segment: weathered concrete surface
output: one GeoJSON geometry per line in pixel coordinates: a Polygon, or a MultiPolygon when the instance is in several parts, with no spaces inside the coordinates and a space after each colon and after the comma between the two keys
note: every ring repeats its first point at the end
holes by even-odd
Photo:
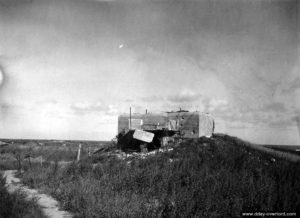
{"type": "Polygon", "coordinates": [[[49,195],[39,193],[37,190],[31,189],[26,186],[22,185],[20,179],[15,177],[15,175],[17,171],[15,170],[7,170],[6,172],[5,170],[3,176],[6,178],[7,190],[11,193],[16,191],[19,190],[26,194],[28,200],[29,199],[33,199],[33,198],[37,199],[37,203],[41,208],[45,215],[49,217],[50,218],[67,218],[74,217],[70,213],[59,209],[59,203],[49,195]]]}

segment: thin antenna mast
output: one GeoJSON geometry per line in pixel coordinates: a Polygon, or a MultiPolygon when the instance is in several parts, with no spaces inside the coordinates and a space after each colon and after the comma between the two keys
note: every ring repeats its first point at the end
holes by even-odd
{"type": "Polygon", "coordinates": [[[131,129],[131,106],[130,108],[130,113],[129,126],[130,131],[131,129]]]}

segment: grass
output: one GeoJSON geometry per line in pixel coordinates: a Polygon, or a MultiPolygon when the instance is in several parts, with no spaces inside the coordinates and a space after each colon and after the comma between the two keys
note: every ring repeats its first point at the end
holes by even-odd
{"type": "Polygon", "coordinates": [[[265,145],[265,147],[270,148],[275,150],[284,152],[289,153],[296,155],[299,155],[300,157],[300,152],[296,150],[299,149],[300,149],[300,146],[288,146],[272,145],[265,145]]]}
{"type": "Polygon", "coordinates": [[[57,164],[42,167],[37,164],[22,175],[23,182],[32,187],[41,189],[55,197],[65,209],[74,213],[76,217],[240,217],[240,212],[251,211],[300,211],[300,164],[282,160],[249,148],[246,143],[236,138],[225,135],[217,135],[210,139],[203,138],[192,140],[187,140],[170,152],[143,159],[120,160],[114,157],[95,157],[99,163],[95,168],[92,159],[86,159],[78,163],[74,162],[66,167],[61,167],[57,164]]]}
{"type": "Polygon", "coordinates": [[[8,145],[0,146],[0,170],[6,170],[13,169],[26,168],[30,167],[30,163],[39,162],[41,157],[46,165],[50,162],[63,161],[72,161],[76,160],[78,149],[78,143],[82,144],[81,154],[81,158],[87,158],[89,150],[92,152],[108,144],[108,142],[102,142],[74,141],[66,141],[58,142],[51,140],[35,140],[15,140],[9,141],[7,138],[6,142],[11,143],[8,145]],[[29,163],[29,155],[31,158],[29,163]]]}
{"type": "Polygon", "coordinates": [[[12,194],[8,193],[8,192],[5,187],[5,179],[0,174],[0,218],[43,218],[45,217],[40,209],[38,208],[35,200],[26,200],[24,194],[20,192],[16,192],[12,194]]]}

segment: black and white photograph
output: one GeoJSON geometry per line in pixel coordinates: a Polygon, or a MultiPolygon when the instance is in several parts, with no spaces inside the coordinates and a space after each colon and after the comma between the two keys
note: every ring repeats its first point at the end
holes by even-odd
{"type": "Polygon", "coordinates": [[[115,218],[222,217],[300,217],[300,1],[296,0],[0,0],[0,218],[115,218]]]}

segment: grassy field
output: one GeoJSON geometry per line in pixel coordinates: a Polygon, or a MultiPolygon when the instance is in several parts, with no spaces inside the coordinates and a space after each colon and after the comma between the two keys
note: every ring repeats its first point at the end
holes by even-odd
{"type": "Polygon", "coordinates": [[[27,201],[23,193],[19,192],[12,194],[8,193],[5,187],[5,181],[2,177],[1,170],[23,169],[25,171],[37,164],[44,167],[48,167],[51,162],[64,161],[75,161],[79,144],[82,144],[82,148],[81,157],[84,158],[88,156],[88,150],[93,151],[108,143],[108,142],[78,141],[69,141],[47,140],[17,140],[1,139],[0,148],[0,218],[41,218],[45,217],[38,207],[36,202],[33,200],[27,201]],[[31,158],[31,162],[29,162],[29,155],[31,158]]]}
{"type": "Polygon", "coordinates": [[[265,147],[274,149],[275,150],[286,152],[300,156],[300,146],[294,145],[283,145],[285,146],[279,145],[264,145],[265,147]]]}
{"type": "Polygon", "coordinates": [[[63,167],[58,164],[34,164],[30,167],[25,167],[25,172],[20,175],[25,183],[31,187],[40,189],[59,200],[64,208],[74,213],[76,217],[240,217],[241,211],[285,211],[296,212],[300,211],[300,164],[278,159],[268,154],[249,148],[246,143],[236,138],[225,135],[216,135],[210,139],[203,138],[185,141],[171,151],[144,158],[119,159],[115,156],[104,156],[100,154],[63,167]]]}
{"type": "Polygon", "coordinates": [[[29,200],[31,201],[26,200],[24,194],[20,193],[22,192],[17,192],[13,194],[8,193],[5,187],[5,181],[2,177],[1,172],[0,175],[0,218],[43,218],[45,217],[39,208],[34,200],[29,200]]]}
{"type": "Polygon", "coordinates": [[[78,144],[82,144],[81,158],[86,158],[90,149],[91,154],[96,150],[106,145],[111,142],[103,141],[72,141],[50,140],[17,140],[1,139],[0,150],[0,170],[26,168],[30,167],[30,163],[39,163],[46,164],[50,162],[61,161],[72,161],[76,160],[78,148],[78,144]]]}

